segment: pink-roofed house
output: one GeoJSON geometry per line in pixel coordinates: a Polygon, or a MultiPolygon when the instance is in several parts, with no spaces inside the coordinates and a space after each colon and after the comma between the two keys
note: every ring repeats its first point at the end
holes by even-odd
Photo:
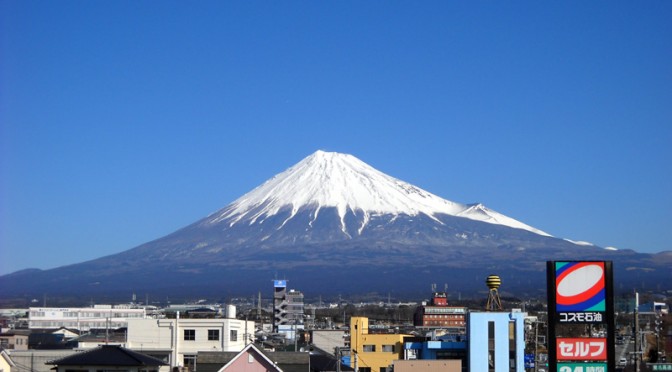
{"type": "Polygon", "coordinates": [[[282,372],[282,370],[270,359],[253,344],[249,344],[224,366],[218,372],[277,372],[282,372]]]}

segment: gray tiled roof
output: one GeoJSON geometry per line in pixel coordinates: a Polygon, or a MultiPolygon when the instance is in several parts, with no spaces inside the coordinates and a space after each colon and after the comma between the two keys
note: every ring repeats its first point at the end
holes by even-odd
{"type": "Polygon", "coordinates": [[[79,365],[118,366],[155,366],[166,365],[166,363],[159,359],[114,345],[104,345],[97,348],[86,351],[73,354],[47,363],[48,364],[61,366],[74,365],[79,365]]]}

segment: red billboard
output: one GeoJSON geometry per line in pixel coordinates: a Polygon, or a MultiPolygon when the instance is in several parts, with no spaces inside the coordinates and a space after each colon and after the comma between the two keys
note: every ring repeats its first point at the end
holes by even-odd
{"type": "Polygon", "coordinates": [[[568,361],[607,361],[607,338],[558,338],[556,345],[557,360],[568,361]]]}

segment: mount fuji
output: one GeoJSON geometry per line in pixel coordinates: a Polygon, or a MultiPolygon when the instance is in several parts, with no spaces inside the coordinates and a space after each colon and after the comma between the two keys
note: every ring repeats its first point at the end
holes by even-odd
{"type": "Polygon", "coordinates": [[[459,217],[522,229],[548,236],[546,233],[491,210],[480,204],[465,205],[446,200],[412,185],[389,176],[373,168],[352,155],[317,151],[297,164],[235,201],[229,206],[215,213],[208,222],[215,224],[224,221],[231,227],[237,223],[252,225],[290,210],[290,214],[276,230],[281,230],[285,223],[296,217],[299,212],[309,212],[312,218],[308,225],[308,231],[317,219],[322,209],[336,211],[340,221],[340,229],[345,239],[363,235],[372,217],[388,216],[393,219],[401,215],[410,216],[417,216],[421,214],[432,219],[439,224],[444,224],[435,216],[446,215],[459,217]]]}
{"type": "Polygon", "coordinates": [[[621,290],[645,287],[652,288],[672,282],[672,251],[654,255],[625,250],[604,249],[586,243],[556,238],[541,230],[492,210],[481,204],[462,204],[444,199],[415,186],[384,174],[351,155],[317,151],[216,212],[169,235],[117,254],[90,261],[49,270],[25,270],[0,277],[0,298],[38,298],[47,293],[51,296],[95,297],[99,299],[128,297],[129,293],[146,293],[154,296],[189,297],[245,295],[268,290],[272,278],[289,279],[292,287],[317,295],[370,292],[408,294],[426,292],[429,283],[444,281],[456,291],[467,293],[485,290],[484,279],[495,272],[503,279],[502,290],[521,294],[544,295],[545,260],[613,260],[616,271],[616,280],[621,290]]]}

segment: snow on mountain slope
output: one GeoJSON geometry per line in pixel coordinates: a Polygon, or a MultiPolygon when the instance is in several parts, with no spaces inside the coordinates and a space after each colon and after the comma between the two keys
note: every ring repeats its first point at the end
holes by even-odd
{"type": "Polygon", "coordinates": [[[467,209],[455,215],[458,216],[490,223],[503,225],[526,230],[545,236],[551,236],[551,235],[514,219],[492,210],[479,203],[477,204],[468,205],[467,209]]]}
{"type": "Polygon", "coordinates": [[[301,208],[309,207],[314,210],[312,218],[314,222],[322,207],[335,207],[341,219],[341,227],[345,231],[344,218],[348,212],[362,211],[364,216],[359,232],[365,227],[371,216],[387,214],[396,215],[405,214],[411,216],[424,214],[441,223],[434,215],[444,214],[522,229],[546,236],[550,235],[516,220],[491,210],[480,204],[466,205],[446,200],[417,187],[382,173],[352,155],[333,152],[317,151],[283,172],[275,176],[223,209],[210,216],[210,223],[225,221],[231,226],[237,223],[261,223],[265,218],[278,214],[280,210],[289,208],[292,212],[285,222],[293,218],[301,208]]]}
{"type": "Polygon", "coordinates": [[[588,246],[594,246],[594,244],[589,242],[583,241],[578,241],[567,239],[563,239],[565,240],[572,243],[577,245],[588,246]]]}

